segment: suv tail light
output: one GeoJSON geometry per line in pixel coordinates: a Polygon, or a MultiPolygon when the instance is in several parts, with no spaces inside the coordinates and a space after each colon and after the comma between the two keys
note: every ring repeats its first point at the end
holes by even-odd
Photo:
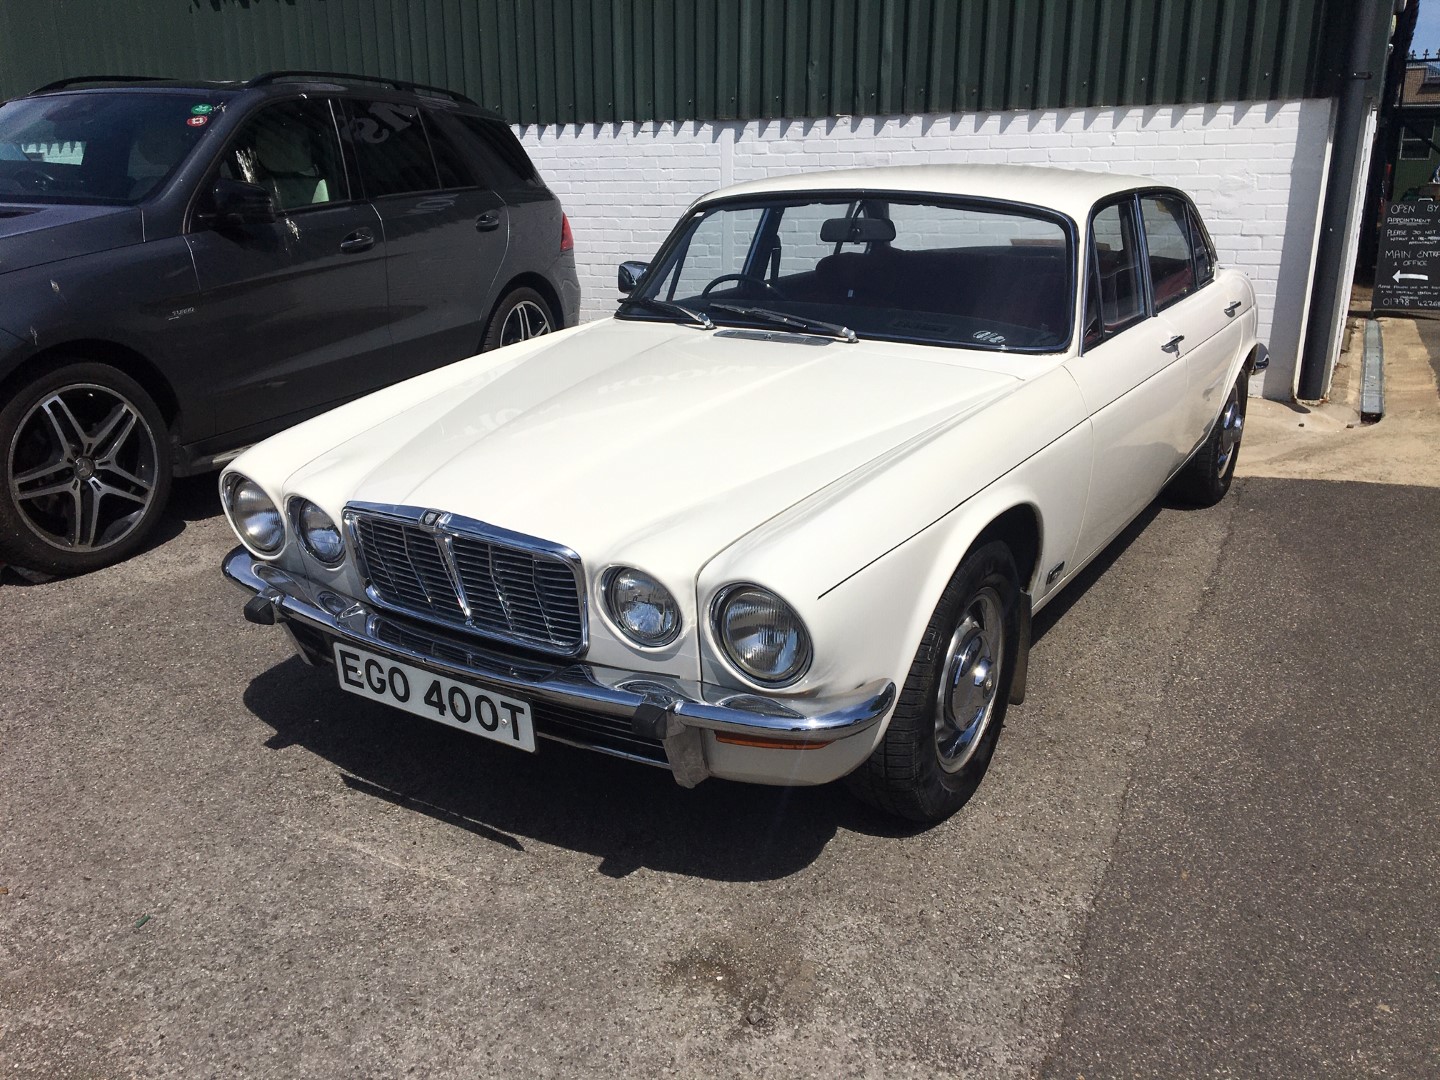
{"type": "Polygon", "coordinates": [[[562,213],[562,224],[560,246],[560,251],[564,252],[572,250],[574,246],[574,240],[570,224],[568,220],[568,216],[562,213]]]}

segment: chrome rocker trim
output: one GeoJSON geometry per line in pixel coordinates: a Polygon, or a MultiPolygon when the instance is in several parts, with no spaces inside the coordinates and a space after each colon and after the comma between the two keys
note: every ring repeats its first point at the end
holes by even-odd
{"type": "MultiPolygon", "coordinates": [[[[634,733],[660,741],[677,783],[691,788],[709,775],[700,732],[706,729],[801,744],[831,742],[874,728],[889,712],[897,699],[894,683],[883,678],[837,697],[780,699],[643,672],[633,672],[570,660],[513,656],[480,639],[467,643],[468,664],[440,659],[377,637],[377,624],[395,617],[373,605],[316,587],[237,547],[224,558],[221,569],[228,579],[253,596],[245,605],[246,618],[255,623],[284,625],[302,658],[312,663],[318,658],[294,633],[290,624],[306,626],[360,647],[457,678],[470,680],[554,705],[629,719],[634,733]]],[[[435,640],[456,646],[464,639],[438,636],[435,640]]],[[[605,747],[585,746],[603,753],[617,753],[605,747]]]]}

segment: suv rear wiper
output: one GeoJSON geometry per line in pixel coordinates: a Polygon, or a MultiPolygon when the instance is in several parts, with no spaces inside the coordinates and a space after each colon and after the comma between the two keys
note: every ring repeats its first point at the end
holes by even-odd
{"type": "Polygon", "coordinates": [[[622,309],[630,305],[637,306],[661,314],[682,318],[707,330],[714,330],[714,323],[706,313],[695,311],[673,302],[655,298],[631,296],[621,300],[619,307],[622,309]]]}
{"type": "Polygon", "coordinates": [[[859,342],[858,336],[850,327],[818,320],[801,318],[763,308],[729,304],[721,302],[715,302],[710,305],[712,310],[717,309],[781,326],[790,327],[804,332],[827,335],[851,343],[859,342]]]}

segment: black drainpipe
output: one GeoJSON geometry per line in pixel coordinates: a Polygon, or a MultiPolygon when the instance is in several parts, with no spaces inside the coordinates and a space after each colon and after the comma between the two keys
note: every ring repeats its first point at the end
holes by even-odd
{"type": "Polygon", "coordinates": [[[1328,358],[1337,322],[1345,313],[1350,283],[1344,280],[1343,261],[1353,194],[1360,179],[1359,172],[1368,117],[1383,87],[1386,56],[1394,10],[1403,6],[1403,0],[1364,0],[1353,8],[1350,47],[1341,81],[1331,161],[1326,184],[1314,280],[1301,359],[1297,398],[1308,402],[1322,398],[1328,373],[1328,358]]]}

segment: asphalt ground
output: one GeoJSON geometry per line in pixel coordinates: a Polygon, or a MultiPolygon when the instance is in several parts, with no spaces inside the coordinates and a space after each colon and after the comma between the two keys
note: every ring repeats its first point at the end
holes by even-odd
{"type": "Polygon", "coordinates": [[[1028,702],[1012,711],[988,778],[963,812],[927,832],[896,828],[834,788],[784,791],[710,781],[687,793],[660,771],[546,744],[532,757],[350,697],[293,657],[280,630],[247,625],[217,563],[232,544],[207,479],[181,483],[165,541],[126,564],[81,579],[0,586],[0,1066],[9,1077],[208,1076],[579,1076],[1420,1077],[1440,1075],[1440,793],[1436,693],[1440,489],[1244,478],[1213,511],[1153,507],[1038,622],[1028,702]]]}

